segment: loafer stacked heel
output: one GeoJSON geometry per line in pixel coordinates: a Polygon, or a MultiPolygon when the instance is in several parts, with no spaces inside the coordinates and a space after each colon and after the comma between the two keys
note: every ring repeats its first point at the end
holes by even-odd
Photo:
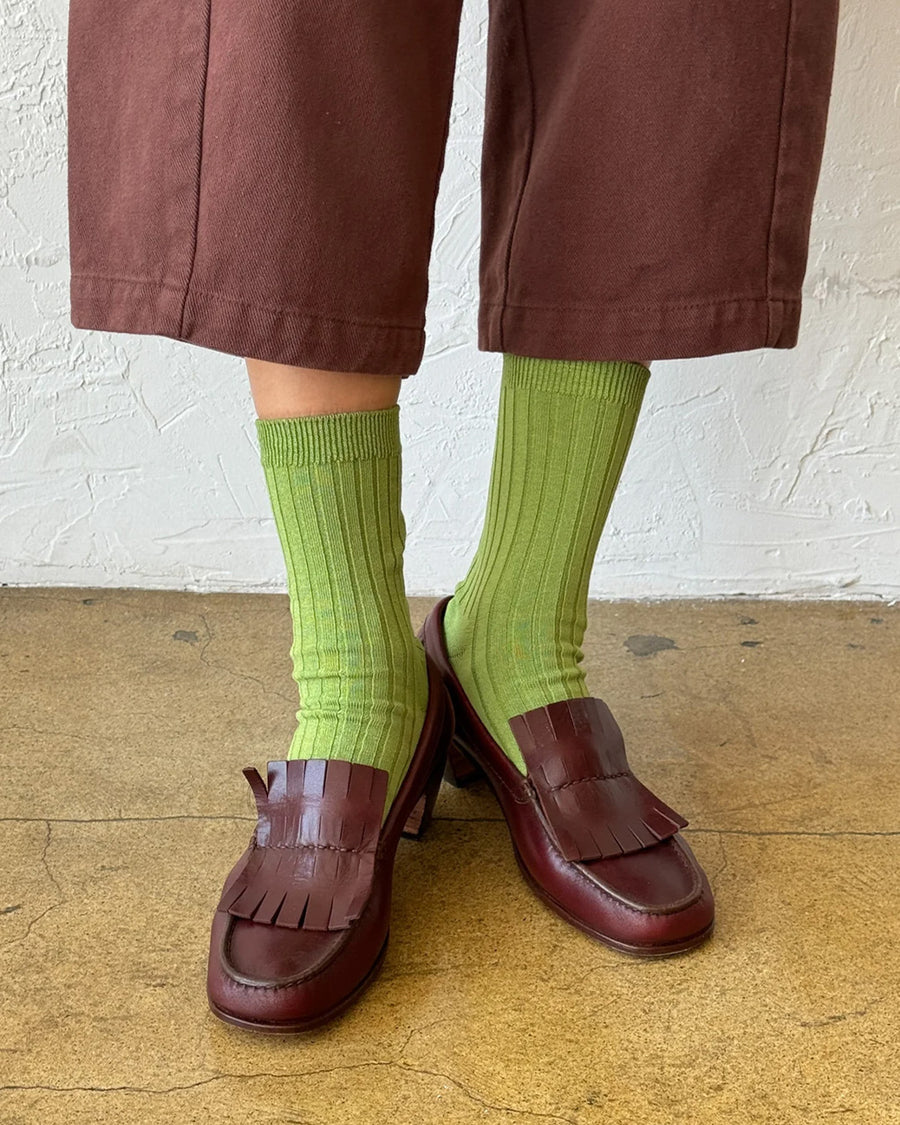
{"type": "Polygon", "coordinates": [[[481,779],[485,779],[485,772],[477,763],[473,755],[460,738],[453,736],[447,750],[444,778],[456,788],[464,788],[481,779]]]}
{"type": "Polygon", "coordinates": [[[714,901],[708,878],[679,830],[689,823],[637,779],[628,765],[622,733],[605,702],[596,697],[562,700],[515,716],[508,721],[528,770],[523,776],[488,732],[457,679],[448,656],[442,624],[449,597],[442,599],[429,614],[418,636],[444,678],[454,712],[454,732],[448,748],[445,777],[460,787],[485,776],[505,816],[519,868],[535,894],[565,920],[611,948],[637,956],[662,957],[690,950],[707,940],[714,927],[714,901]]]}
{"type": "Polygon", "coordinates": [[[260,1032],[291,1033],[307,1031],[335,1018],[363,994],[383,962],[388,944],[394,858],[401,835],[420,839],[430,823],[453,731],[453,712],[439,670],[428,659],[429,699],[423,726],[407,773],[382,825],[388,771],[357,763],[322,759],[269,761],[266,784],[253,766],[243,769],[257,803],[258,820],[249,844],[226,878],[212,922],[207,973],[207,995],[211,1011],[228,1024],[260,1032]]]}

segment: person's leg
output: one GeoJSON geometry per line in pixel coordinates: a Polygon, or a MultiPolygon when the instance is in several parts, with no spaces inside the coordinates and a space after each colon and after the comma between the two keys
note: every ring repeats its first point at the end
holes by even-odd
{"type": "Polygon", "coordinates": [[[387,948],[394,853],[401,834],[419,835],[429,819],[453,722],[439,674],[412,633],[403,584],[404,524],[400,506],[399,379],[417,373],[423,353],[428,264],[434,232],[434,209],[448,130],[461,0],[338,3],[144,0],[114,6],[99,0],[70,3],[68,70],[71,321],[78,328],[168,336],[246,359],[256,404],[260,453],[285,560],[294,630],[292,655],[301,701],[291,747],[271,747],[266,778],[245,766],[259,814],[249,845],[226,878],[210,931],[207,992],[214,1013],[233,1023],[266,1031],[304,1030],[339,1012],[365,990],[387,948]]]}
{"type": "Polygon", "coordinates": [[[297,725],[286,759],[339,759],[373,766],[389,771],[385,816],[405,774],[422,728],[428,696],[424,649],[413,634],[404,587],[403,562],[405,527],[401,509],[401,456],[398,397],[400,377],[293,367],[247,358],[263,468],[286,567],[293,630],[292,661],[300,698],[297,725]]]}
{"type": "Polygon", "coordinates": [[[705,942],[714,924],[713,890],[680,830],[688,822],[633,776],[618,723],[601,697],[589,696],[578,667],[588,578],[603,521],[630,443],[648,372],[625,357],[677,358],[765,347],[790,347],[796,342],[809,224],[824,136],[837,22],[837,0],[773,0],[765,10],[720,0],[544,3],[540,0],[492,0],[482,176],[479,349],[503,353],[502,400],[484,531],[469,573],[451,598],[441,599],[423,624],[422,637],[449,685],[457,720],[451,771],[459,784],[485,773],[504,811],[520,864],[537,893],[566,920],[619,949],[643,955],[672,954],[705,942]]]}

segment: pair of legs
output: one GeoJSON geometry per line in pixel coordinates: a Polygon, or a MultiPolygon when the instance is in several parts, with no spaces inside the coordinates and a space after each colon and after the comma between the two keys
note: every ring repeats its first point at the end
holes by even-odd
{"type": "Polygon", "coordinates": [[[249,846],[228,877],[211,930],[208,993],[222,1018],[267,1030],[307,1027],[340,1011],[369,981],[387,946],[392,862],[400,833],[427,824],[445,750],[456,781],[473,765],[493,784],[531,886],[564,917],[617,948],[654,956],[693,947],[710,933],[713,912],[709,883],[678,832],[685,821],[632,776],[615,719],[588,691],[580,666],[590,568],[635,428],[650,370],[634,357],[682,358],[796,343],[812,203],[822,151],[837,20],[837,0],[670,0],[490,1],[481,182],[478,348],[504,355],[496,439],[483,532],[467,574],[425,623],[422,646],[412,632],[404,588],[398,387],[423,359],[428,269],[449,118],[462,0],[270,0],[71,1],[69,12],[69,198],[72,323],[77,327],[164,335],[249,359],[262,464],[286,561],[300,706],[287,760],[270,761],[269,784],[247,769],[260,817],[249,846]]]}

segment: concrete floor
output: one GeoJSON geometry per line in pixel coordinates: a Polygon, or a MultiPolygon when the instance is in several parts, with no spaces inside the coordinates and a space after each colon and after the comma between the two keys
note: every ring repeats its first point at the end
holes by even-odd
{"type": "MultiPolygon", "coordinates": [[[[692,821],[686,833],[718,892],[718,932],[701,951],[660,962],[635,961],[594,943],[541,907],[518,876],[502,820],[488,790],[444,791],[427,840],[400,843],[390,950],[381,977],[341,1021],[304,1037],[263,1037],[224,1026],[207,1010],[204,987],[209,922],[223,879],[248,840],[255,817],[241,766],[281,757],[291,734],[295,698],[288,657],[287,597],[117,591],[5,589],[0,594],[0,1117],[3,1123],[382,1123],[568,1122],[583,1125],[899,1122],[900,902],[900,608],[865,603],[689,602],[592,605],[587,652],[589,684],[618,715],[637,774],[692,821]]],[[[431,602],[412,604],[417,627],[431,602]]]]}

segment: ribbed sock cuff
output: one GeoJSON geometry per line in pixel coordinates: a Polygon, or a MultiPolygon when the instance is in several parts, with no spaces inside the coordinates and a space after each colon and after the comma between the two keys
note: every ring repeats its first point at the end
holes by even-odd
{"type": "Polygon", "coordinates": [[[293,466],[339,462],[371,460],[399,455],[401,450],[399,423],[399,404],[380,410],[347,412],[279,419],[257,419],[256,424],[262,463],[266,466],[293,466]]]}
{"type": "Polygon", "coordinates": [[[502,374],[503,385],[512,388],[529,389],[570,396],[613,401],[629,406],[639,407],[650,375],[649,369],[639,363],[626,361],[561,360],[521,356],[504,352],[502,374]]]}

